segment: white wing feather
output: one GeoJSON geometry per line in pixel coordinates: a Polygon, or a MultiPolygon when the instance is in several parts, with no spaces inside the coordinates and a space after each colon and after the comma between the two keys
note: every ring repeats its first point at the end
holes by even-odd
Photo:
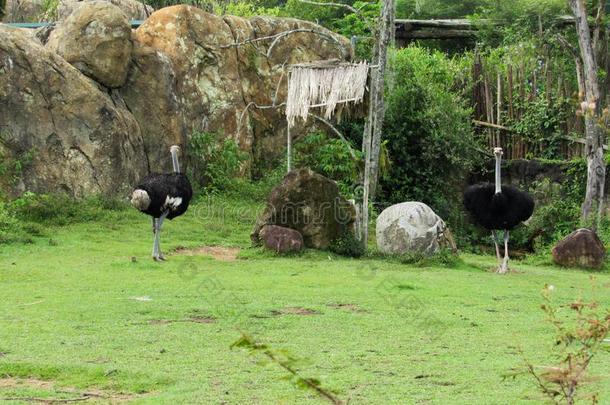
{"type": "Polygon", "coordinates": [[[164,206],[167,209],[169,209],[173,211],[177,209],[182,203],[182,198],[180,197],[173,197],[167,196],[166,199],[164,206]]]}

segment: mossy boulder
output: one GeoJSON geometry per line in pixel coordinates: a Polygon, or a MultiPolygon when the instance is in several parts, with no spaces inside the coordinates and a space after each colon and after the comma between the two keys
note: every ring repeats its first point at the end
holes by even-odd
{"type": "Polygon", "coordinates": [[[354,206],[340,195],[336,182],[306,168],[291,171],[284,178],[280,184],[273,189],[268,198],[266,208],[257,221],[251,235],[252,242],[256,245],[262,244],[261,231],[266,225],[277,225],[293,229],[301,233],[306,247],[321,249],[328,249],[332,242],[340,238],[347,232],[352,232],[354,223],[356,219],[356,212],[354,206]]]}

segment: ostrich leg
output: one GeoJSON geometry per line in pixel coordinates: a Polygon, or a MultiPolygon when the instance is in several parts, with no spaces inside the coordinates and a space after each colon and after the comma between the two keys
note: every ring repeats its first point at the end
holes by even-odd
{"type": "Polygon", "coordinates": [[[508,271],[508,267],[509,255],[508,251],[509,231],[505,229],[504,240],[504,258],[502,262],[502,264],[499,270],[499,273],[504,274],[508,271]]]}
{"type": "Polygon", "coordinates": [[[499,248],[497,235],[496,230],[492,230],[492,238],[494,242],[496,251],[498,266],[499,268],[500,266],[501,260],[499,248]]]}
{"type": "Polygon", "coordinates": [[[158,218],[157,223],[157,230],[155,235],[156,251],[157,252],[153,251],[153,259],[156,261],[164,261],[166,260],[164,256],[160,250],[160,234],[163,222],[165,218],[168,214],[168,212],[165,212],[158,218]]]}
{"type": "Polygon", "coordinates": [[[152,256],[155,261],[158,260],[159,242],[159,232],[158,221],[157,217],[152,219],[153,223],[153,243],[152,256]]]}

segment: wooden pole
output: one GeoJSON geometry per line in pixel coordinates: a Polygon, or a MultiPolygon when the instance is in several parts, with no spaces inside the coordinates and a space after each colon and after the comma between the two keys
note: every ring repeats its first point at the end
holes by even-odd
{"type": "Polygon", "coordinates": [[[385,113],[384,94],[384,81],[387,62],[388,47],[394,36],[394,17],[395,7],[394,0],[384,0],[379,21],[379,36],[375,48],[376,63],[378,67],[376,73],[372,69],[369,117],[363,140],[363,150],[365,154],[365,161],[362,218],[362,244],[366,248],[368,240],[368,220],[369,200],[375,196],[377,186],[379,167],[379,158],[381,143],[381,137],[385,113]]]}
{"type": "Polygon", "coordinates": [[[292,169],[292,138],[290,129],[290,125],[288,123],[287,128],[287,172],[290,172],[292,169]]]}

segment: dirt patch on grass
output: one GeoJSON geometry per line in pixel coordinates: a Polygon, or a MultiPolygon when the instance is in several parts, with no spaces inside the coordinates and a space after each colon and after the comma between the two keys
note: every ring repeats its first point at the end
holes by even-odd
{"type": "Polygon", "coordinates": [[[237,256],[241,250],[239,248],[235,248],[218,246],[205,246],[194,248],[188,248],[180,246],[173,250],[176,254],[190,256],[212,256],[214,259],[222,261],[233,261],[237,260],[237,256]]]}
{"type": "Polygon", "coordinates": [[[0,379],[0,401],[21,401],[33,403],[45,403],[49,404],[62,403],[85,402],[91,401],[115,404],[133,400],[140,395],[120,393],[106,391],[95,389],[80,390],[75,388],[56,386],[54,382],[29,378],[20,378],[6,377],[0,379]],[[9,390],[14,391],[20,389],[46,391],[45,395],[37,394],[41,397],[35,397],[28,394],[22,396],[13,392],[8,396],[3,395],[3,391],[9,390]]]}
{"type": "Polygon", "coordinates": [[[308,316],[311,315],[317,315],[321,314],[318,311],[311,309],[300,307],[287,307],[277,310],[272,310],[271,313],[273,316],[294,315],[308,316]]]}
{"type": "Polygon", "coordinates": [[[367,312],[361,308],[356,304],[350,303],[331,303],[326,306],[337,309],[342,309],[347,310],[353,312],[367,312]]]}

